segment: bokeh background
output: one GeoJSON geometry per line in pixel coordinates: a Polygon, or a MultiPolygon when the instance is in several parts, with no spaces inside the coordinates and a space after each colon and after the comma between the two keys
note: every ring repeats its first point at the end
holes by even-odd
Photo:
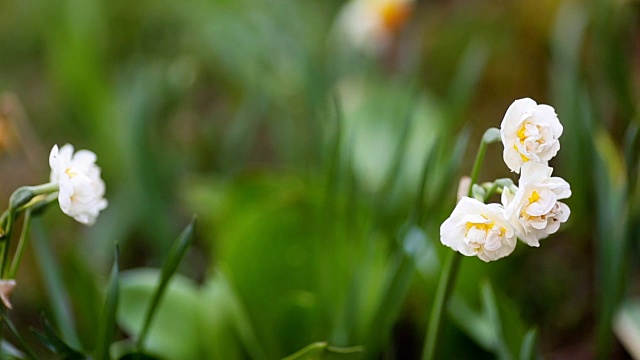
{"type": "MultiPolygon", "coordinates": [[[[172,285],[149,338],[149,349],[168,359],[282,358],[317,340],[340,346],[366,346],[368,358],[407,359],[419,357],[444,248],[439,241],[439,226],[454,207],[459,177],[469,173],[481,135],[487,127],[498,126],[510,102],[525,96],[555,107],[564,128],[559,155],[552,162],[555,175],[568,179],[573,191],[570,221],[537,249],[520,245],[510,257],[487,265],[475,258],[464,259],[446,326],[442,358],[494,358],[519,347],[526,330],[537,328],[539,353],[548,359],[630,358],[621,338],[640,340],[627,328],[613,332],[622,308],[636,315],[634,296],[640,296],[638,271],[640,207],[638,88],[640,83],[640,2],[630,0],[418,1],[386,23],[387,37],[351,41],[349,26],[368,19],[346,16],[344,0],[140,0],[0,0],[0,199],[6,199],[18,186],[48,181],[48,152],[53,145],[68,143],[97,152],[110,203],[93,228],[83,227],[53,208],[33,230],[33,246],[19,272],[12,316],[29,340],[28,326],[39,327],[39,313],[44,312],[72,345],[88,349],[95,345],[94,323],[99,316],[115,242],[120,245],[123,288],[118,339],[135,336],[148,295],[170,245],[194,213],[198,215],[197,237],[172,285]],[[497,307],[498,321],[489,310],[497,307]]],[[[502,161],[500,145],[490,146],[480,181],[514,176],[502,161]]]]}

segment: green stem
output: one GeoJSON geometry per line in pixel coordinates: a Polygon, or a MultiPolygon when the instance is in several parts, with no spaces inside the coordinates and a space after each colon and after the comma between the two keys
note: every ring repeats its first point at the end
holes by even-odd
{"type": "Polygon", "coordinates": [[[430,316],[423,350],[422,359],[427,360],[435,359],[437,343],[443,322],[443,310],[445,305],[448,301],[449,296],[454,286],[462,256],[456,252],[449,252],[445,261],[441,274],[436,292],[436,295],[430,316]]]}
{"type": "MultiPolygon", "coordinates": [[[[435,358],[438,341],[444,319],[443,316],[444,308],[454,287],[462,256],[456,252],[449,252],[445,260],[438,284],[425,338],[422,357],[423,360],[431,360],[435,358]]],[[[500,140],[500,133],[498,129],[494,128],[490,128],[484,133],[472,168],[471,177],[471,182],[467,196],[472,197],[472,192],[473,184],[477,183],[481,166],[485,156],[487,145],[500,140]]]]}
{"type": "Polygon", "coordinates": [[[22,230],[17,249],[12,262],[9,272],[8,279],[15,279],[18,267],[21,261],[24,251],[26,244],[28,241],[29,230],[31,218],[31,209],[27,209],[25,213],[25,217],[22,230]]]}
{"type": "Polygon", "coordinates": [[[12,234],[13,223],[15,219],[15,213],[13,209],[9,209],[6,225],[2,230],[3,234],[2,233],[3,237],[0,241],[0,257],[1,261],[0,266],[0,278],[4,278],[5,270],[8,259],[9,250],[11,234],[12,234]]]}

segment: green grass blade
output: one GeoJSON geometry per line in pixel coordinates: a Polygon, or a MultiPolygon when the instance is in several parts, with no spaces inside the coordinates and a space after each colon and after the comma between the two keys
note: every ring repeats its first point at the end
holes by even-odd
{"type": "Polygon", "coordinates": [[[109,360],[110,356],[109,352],[116,325],[116,318],[119,294],[119,252],[117,244],[114,253],[114,263],[112,268],[108,290],[106,296],[102,319],[99,325],[99,331],[96,350],[96,360],[109,360]]]}
{"type": "Polygon", "coordinates": [[[306,360],[339,359],[359,359],[364,349],[363,347],[359,346],[343,348],[344,347],[335,347],[330,345],[326,342],[317,342],[309,345],[289,356],[288,356],[282,360],[306,360]]]}
{"type": "Polygon", "coordinates": [[[32,246],[38,268],[39,267],[46,293],[49,300],[55,322],[64,340],[72,346],[76,348],[80,348],[80,342],[75,331],[75,323],[71,309],[71,302],[63,282],[61,271],[58,263],[50,246],[50,242],[43,227],[39,217],[35,216],[31,219],[32,246]]]}
{"type": "Polygon", "coordinates": [[[87,358],[85,355],[77,351],[63,341],[58,335],[49,321],[43,316],[42,319],[42,324],[44,329],[44,333],[33,328],[29,329],[33,332],[43,345],[66,360],[78,360],[87,358]]]}
{"type": "Polygon", "coordinates": [[[520,360],[534,360],[538,358],[537,350],[538,348],[538,332],[536,328],[531,328],[533,329],[528,330],[523,338],[520,351],[520,360]]]}
{"type": "Polygon", "coordinates": [[[15,326],[7,315],[5,307],[0,307],[0,312],[1,320],[5,323],[7,327],[14,336],[18,341],[20,345],[30,359],[38,359],[34,352],[17,330],[15,326]]]}
{"type": "Polygon", "coordinates": [[[162,270],[160,281],[152,298],[151,303],[146,314],[143,325],[136,343],[136,346],[139,352],[143,352],[144,342],[148,333],[151,323],[167,286],[171,278],[174,274],[192,242],[196,220],[195,216],[174,243],[164,264],[162,270]]]}

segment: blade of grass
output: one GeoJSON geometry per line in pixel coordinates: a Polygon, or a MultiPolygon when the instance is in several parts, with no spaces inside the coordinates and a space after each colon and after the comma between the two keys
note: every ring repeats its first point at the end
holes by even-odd
{"type": "Polygon", "coordinates": [[[525,335],[522,341],[520,352],[520,360],[534,360],[538,358],[538,332],[536,328],[530,328],[525,335]]]}
{"type": "Polygon", "coordinates": [[[196,217],[194,216],[189,224],[183,231],[173,245],[162,268],[160,281],[152,298],[151,303],[147,311],[141,331],[136,343],[136,347],[139,352],[143,353],[144,343],[155,313],[170,280],[174,274],[192,242],[195,227],[196,217]]]}
{"type": "Polygon", "coordinates": [[[30,329],[46,347],[66,360],[73,360],[86,359],[85,355],[77,351],[64,342],[58,335],[48,320],[43,315],[42,320],[42,325],[44,329],[44,333],[41,332],[33,328],[30,329]]]}
{"type": "Polygon", "coordinates": [[[96,359],[101,360],[110,360],[110,355],[109,351],[116,327],[116,318],[119,294],[119,250],[117,244],[114,251],[114,263],[111,272],[108,290],[106,296],[102,320],[101,318],[99,329],[96,351],[96,359]]]}
{"type": "Polygon", "coordinates": [[[34,352],[17,330],[17,329],[7,315],[6,310],[7,309],[0,305],[0,315],[2,318],[2,320],[10,331],[18,341],[23,349],[26,353],[29,358],[34,360],[38,359],[34,352]]]}
{"type": "Polygon", "coordinates": [[[80,342],[75,331],[75,324],[67,291],[62,279],[62,276],[59,265],[50,246],[50,242],[42,225],[41,220],[37,217],[33,217],[31,221],[32,246],[36,261],[43,279],[43,283],[49,300],[55,322],[64,340],[72,346],[76,348],[80,348],[80,342]]]}

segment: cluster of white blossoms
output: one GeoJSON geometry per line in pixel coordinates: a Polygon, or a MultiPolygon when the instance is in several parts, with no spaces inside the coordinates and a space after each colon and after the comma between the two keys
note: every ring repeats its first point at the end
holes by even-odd
{"type": "Polygon", "coordinates": [[[504,147],[503,158],[508,167],[514,172],[520,174],[519,185],[510,187],[506,186],[502,189],[501,204],[485,204],[473,198],[463,197],[459,202],[449,218],[440,226],[441,243],[466,256],[477,256],[482,260],[488,262],[507,256],[513,252],[518,238],[530,246],[539,247],[539,241],[556,232],[562,223],[567,222],[571,210],[566,204],[560,201],[571,196],[570,186],[564,179],[551,176],[553,169],[548,166],[548,161],[556,155],[560,147],[559,140],[563,130],[553,107],[546,105],[539,105],[530,98],[517,100],[509,107],[501,124],[500,133],[504,147]]]}
{"type": "Polygon", "coordinates": [[[104,198],[105,190],[105,184],[101,177],[101,170],[96,164],[97,156],[89,150],[80,150],[74,153],[73,145],[67,144],[59,149],[55,144],[50,153],[49,162],[51,169],[50,181],[59,185],[58,196],[59,206],[64,213],[72,217],[79,222],[86,225],[93,225],[100,212],[106,208],[109,202],[104,198]]]}

